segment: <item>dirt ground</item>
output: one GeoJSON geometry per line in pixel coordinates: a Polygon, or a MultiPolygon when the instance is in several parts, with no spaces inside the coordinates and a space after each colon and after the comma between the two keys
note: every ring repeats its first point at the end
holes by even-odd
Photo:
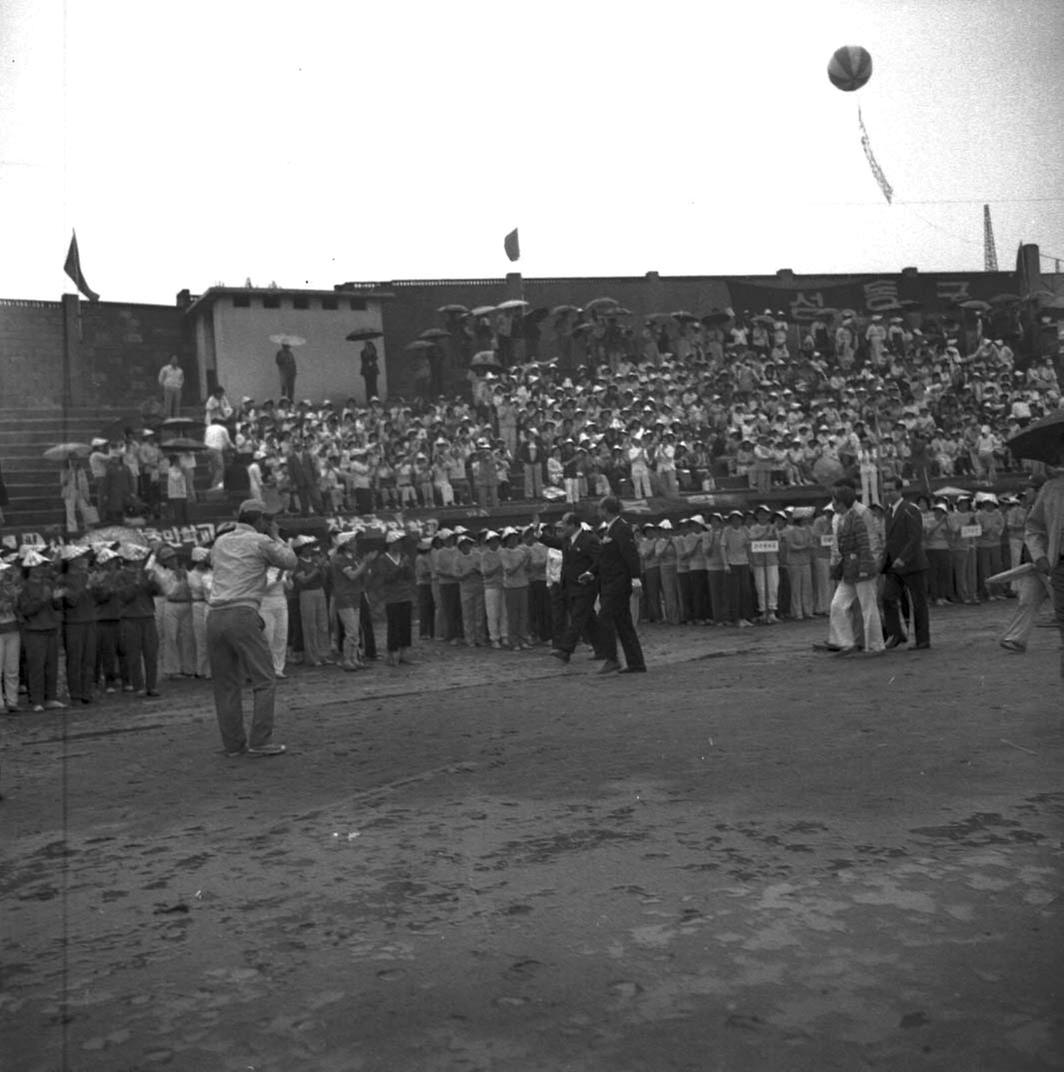
{"type": "Polygon", "coordinates": [[[290,748],[279,760],[224,759],[206,685],[182,681],[153,703],[123,699],[64,715],[22,716],[3,721],[1,1068],[13,1070],[255,1072],[593,1072],[907,1069],[1028,1070],[1064,1067],[1061,898],[1064,825],[1064,710],[1055,632],[1037,629],[1024,657],[998,649],[994,637],[1011,604],[933,611],[933,650],[856,660],[812,653],[822,623],[742,630],[647,628],[648,675],[601,678],[582,654],[565,668],[541,650],[515,654],[426,646],[410,669],[296,671],[281,687],[277,737],[290,748]]]}

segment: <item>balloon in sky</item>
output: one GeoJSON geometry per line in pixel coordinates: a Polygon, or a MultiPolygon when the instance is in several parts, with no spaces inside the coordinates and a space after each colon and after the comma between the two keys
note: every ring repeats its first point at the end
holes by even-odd
{"type": "Polygon", "coordinates": [[[844,46],[835,51],[827,68],[829,80],[839,89],[848,92],[858,90],[868,82],[872,74],[872,59],[868,51],[860,46],[844,46]]]}

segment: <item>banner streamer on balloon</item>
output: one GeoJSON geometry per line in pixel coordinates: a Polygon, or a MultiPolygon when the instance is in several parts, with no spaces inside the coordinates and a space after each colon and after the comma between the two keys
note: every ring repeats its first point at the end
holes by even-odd
{"type": "Polygon", "coordinates": [[[886,177],[873,152],[867,130],[864,123],[862,113],[859,105],[858,113],[862,147],[872,173],[882,192],[888,204],[892,204],[893,189],[886,177]]]}

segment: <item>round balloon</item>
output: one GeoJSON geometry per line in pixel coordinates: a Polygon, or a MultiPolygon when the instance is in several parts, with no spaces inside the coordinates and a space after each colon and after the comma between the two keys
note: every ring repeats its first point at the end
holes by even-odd
{"type": "Polygon", "coordinates": [[[872,75],[872,60],[868,51],[860,46],[844,46],[835,51],[827,68],[829,78],[836,87],[847,92],[855,91],[865,85],[872,75]]]}

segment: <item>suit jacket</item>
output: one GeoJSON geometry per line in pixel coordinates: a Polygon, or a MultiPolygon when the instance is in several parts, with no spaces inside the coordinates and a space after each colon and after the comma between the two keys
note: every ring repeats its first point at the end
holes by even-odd
{"type": "Polygon", "coordinates": [[[600,541],[594,533],[581,529],[573,541],[568,538],[543,535],[539,538],[545,545],[562,551],[561,585],[566,589],[587,587],[594,592],[594,586],[582,586],[577,579],[585,572],[596,573],[601,550],[600,541]]]}
{"type": "Polygon", "coordinates": [[[1048,559],[1051,567],[1056,565],[1062,553],[1061,537],[1064,524],[1064,477],[1055,477],[1044,484],[1027,518],[1025,529],[1025,542],[1033,562],[1044,556],[1048,559]]]}
{"type": "Polygon", "coordinates": [[[597,565],[597,573],[602,593],[619,591],[626,593],[630,591],[632,579],[640,576],[641,568],[639,552],[633,533],[628,523],[622,518],[618,518],[603,535],[600,540],[601,548],[597,565]]]}
{"type": "Polygon", "coordinates": [[[906,574],[927,570],[929,563],[923,546],[924,534],[922,516],[918,508],[910,502],[903,500],[894,507],[888,510],[886,518],[886,540],[883,572],[892,571],[898,574],[906,574]],[[893,570],[893,562],[897,559],[903,559],[903,566],[893,570]]]}

